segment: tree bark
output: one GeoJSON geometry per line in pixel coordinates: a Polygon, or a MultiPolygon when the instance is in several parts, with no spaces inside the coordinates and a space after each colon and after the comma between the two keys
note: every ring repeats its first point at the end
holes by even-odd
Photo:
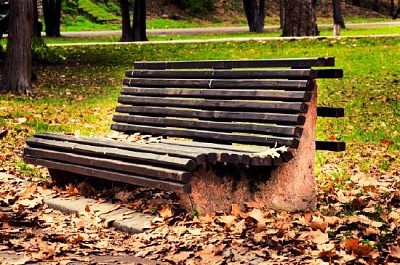
{"type": "Polygon", "coordinates": [[[146,34],[146,1],[144,0],[135,0],[134,4],[133,25],[133,30],[132,28],[133,34],[133,41],[146,41],[148,40],[146,34]]]}
{"type": "Polygon", "coordinates": [[[21,0],[12,0],[10,3],[10,21],[6,57],[6,62],[4,70],[1,92],[11,92],[17,94],[25,94],[32,95],[31,86],[31,79],[32,59],[31,48],[33,36],[34,10],[34,6],[33,1],[21,0]]]}
{"type": "Polygon", "coordinates": [[[34,29],[33,27],[34,36],[40,38],[41,36],[42,26],[40,22],[39,24],[38,15],[38,9],[37,0],[33,0],[34,8],[34,29]]]}
{"type": "Polygon", "coordinates": [[[126,42],[133,41],[133,37],[132,28],[130,22],[130,18],[129,7],[130,5],[129,0],[120,0],[120,5],[122,20],[122,31],[121,42],[126,42]]]}
{"type": "Polygon", "coordinates": [[[42,1],[43,5],[43,13],[44,15],[46,36],[49,37],[61,37],[60,30],[61,8],[61,0],[44,0],[42,1]]]}
{"type": "Polygon", "coordinates": [[[318,28],[316,22],[315,10],[313,0],[303,0],[305,1],[297,0],[284,0],[284,7],[285,11],[284,22],[284,26],[282,36],[317,36],[319,33],[318,28]]]}
{"type": "Polygon", "coordinates": [[[264,30],[265,8],[265,0],[259,0],[257,3],[257,0],[243,0],[243,4],[250,31],[251,32],[263,32],[264,30]]]}
{"type": "Polygon", "coordinates": [[[339,36],[340,34],[340,28],[345,28],[345,24],[344,21],[341,11],[340,2],[340,0],[332,0],[333,12],[334,30],[334,34],[335,36],[339,36]]]}

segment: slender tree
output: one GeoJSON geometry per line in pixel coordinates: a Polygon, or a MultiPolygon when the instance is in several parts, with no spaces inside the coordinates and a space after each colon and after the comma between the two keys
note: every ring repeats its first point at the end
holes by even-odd
{"type": "Polygon", "coordinates": [[[33,32],[34,30],[34,36],[35,36],[40,38],[41,36],[42,26],[38,19],[38,9],[37,0],[33,0],[34,6],[34,27],[33,32]]]}
{"type": "Polygon", "coordinates": [[[33,36],[34,8],[33,0],[12,0],[10,3],[10,20],[5,64],[1,90],[3,92],[11,92],[17,94],[25,94],[32,95],[31,84],[31,79],[32,59],[31,48],[33,36]]]}
{"type": "Polygon", "coordinates": [[[315,36],[319,34],[318,28],[316,23],[315,8],[315,2],[312,0],[284,0],[284,9],[285,13],[284,18],[284,24],[282,36],[315,36]]]}
{"type": "Polygon", "coordinates": [[[43,8],[43,12],[45,24],[46,37],[59,37],[61,36],[60,32],[61,10],[61,0],[42,0],[43,8]]]}
{"type": "Polygon", "coordinates": [[[130,41],[147,41],[146,30],[146,0],[134,0],[134,9],[132,23],[133,23],[131,26],[130,18],[130,14],[129,12],[130,8],[130,4],[129,0],[120,0],[120,5],[122,17],[122,32],[121,41],[127,42],[130,41]]]}
{"type": "Polygon", "coordinates": [[[340,28],[345,28],[345,25],[343,17],[341,12],[340,1],[341,0],[332,0],[333,12],[334,31],[334,35],[337,36],[341,35],[340,34],[340,28]]]}
{"type": "Polygon", "coordinates": [[[243,4],[246,16],[250,30],[250,32],[263,32],[264,30],[265,10],[265,0],[243,0],[243,4]]]}
{"type": "Polygon", "coordinates": [[[146,1],[144,0],[135,0],[134,6],[133,25],[133,40],[136,41],[146,41],[148,40],[146,34],[146,1]]]}
{"type": "Polygon", "coordinates": [[[121,40],[122,42],[126,42],[133,41],[132,30],[130,22],[130,18],[129,7],[130,5],[129,0],[120,0],[120,5],[122,21],[122,33],[121,40]]]}

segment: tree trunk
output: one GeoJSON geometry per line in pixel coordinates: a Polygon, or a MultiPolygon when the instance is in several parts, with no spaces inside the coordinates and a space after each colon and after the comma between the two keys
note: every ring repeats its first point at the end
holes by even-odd
{"type": "Polygon", "coordinates": [[[380,1],[379,0],[375,0],[373,6],[372,10],[376,12],[380,12],[380,1]]]}
{"type": "Polygon", "coordinates": [[[284,26],[282,36],[317,36],[319,33],[318,28],[316,22],[315,9],[313,4],[313,0],[303,0],[305,1],[297,0],[284,0],[284,7],[285,11],[284,22],[284,26]]]}
{"type": "Polygon", "coordinates": [[[397,11],[393,16],[392,18],[394,19],[398,19],[397,18],[400,14],[400,6],[397,11]]]}
{"type": "Polygon", "coordinates": [[[31,77],[32,61],[31,48],[33,36],[34,8],[33,1],[21,0],[12,0],[10,3],[10,21],[6,57],[6,62],[4,70],[2,89],[2,92],[11,92],[17,94],[25,94],[32,95],[31,86],[31,77]]]}
{"type": "Polygon", "coordinates": [[[256,1],[258,0],[243,0],[243,4],[246,16],[250,30],[250,32],[263,32],[264,30],[265,8],[265,0],[259,0],[259,2],[256,1]]]}
{"type": "Polygon", "coordinates": [[[34,29],[33,27],[34,36],[40,38],[41,36],[42,27],[38,20],[38,9],[37,0],[33,0],[34,8],[34,29]]]}
{"type": "Polygon", "coordinates": [[[130,18],[129,7],[130,5],[129,0],[120,0],[120,5],[122,20],[122,31],[121,42],[126,42],[133,41],[133,37],[132,28],[130,22],[130,18]]]}
{"type": "Polygon", "coordinates": [[[279,8],[280,24],[280,29],[283,29],[284,23],[284,0],[279,0],[279,8]]]}
{"type": "Polygon", "coordinates": [[[61,0],[44,0],[42,1],[43,5],[43,11],[46,29],[46,36],[49,37],[61,37],[60,30],[61,8],[61,0]]]}
{"type": "Polygon", "coordinates": [[[144,0],[135,0],[134,4],[133,25],[133,30],[132,28],[133,34],[133,41],[146,41],[148,40],[146,34],[146,1],[144,0]]]}
{"type": "Polygon", "coordinates": [[[340,0],[332,0],[333,12],[334,30],[334,34],[335,36],[339,36],[340,34],[340,28],[345,28],[345,24],[344,21],[341,11],[340,2],[340,0]]]}

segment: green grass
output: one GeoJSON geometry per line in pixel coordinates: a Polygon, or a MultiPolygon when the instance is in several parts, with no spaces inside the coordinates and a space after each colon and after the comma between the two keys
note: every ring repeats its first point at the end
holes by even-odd
{"type": "MultiPolygon", "coordinates": [[[[346,117],[341,119],[319,119],[317,135],[319,139],[330,139],[343,140],[348,143],[348,152],[335,154],[323,152],[318,154],[319,172],[331,172],[329,176],[344,182],[355,168],[365,171],[376,170],[389,172],[400,167],[399,162],[396,158],[400,156],[400,125],[398,121],[400,116],[399,72],[400,38],[350,38],[345,39],[286,40],[276,41],[232,41],[209,43],[177,43],[112,45],[49,47],[49,51],[65,58],[56,65],[37,65],[36,69],[39,79],[35,84],[34,89],[38,97],[34,99],[24,97],[4,95],[0,95],[0,124],[5,125],[11,132],[1,144],[22,146],[26,136],[38,131],[57,131],[71,133],[78,131],[82,134],[104,134],[108,130],[124,71],[132,66],[134,60],[180,60],[268,58],[335,56],[337,67],[343,68],[345,76],[342,80],[318,80],[319,88],[319,105],[345,107],[346,117]],[[329,163],[337,165],[327,170],[321,166],[329,163]],[[17,118],[26,118],[27,122],[19,123],[17,118]]],[[[12,147],[2,147],[6,150],[12,147]]]]}
{"type": "Polygon", "coordinates": [[[78,3],[79,8],[80,8],[88,15],[94,18],[97,22],[102,23],[110,22],[115,21],[120,21],[120,18],[108,10],[107,9],[103,4],[99,3],[94,3],[93,1],[89,0],[79,0],[78,3]]]}
{"type": "MultiPolygon", "coordinates": [[[[247,38],[270,37],[280,37],[280,31],[272,30],[260,34],[247,32],[237,33],[224,33],[212,34],[190,35],[180,35],[158,36],[154,36],[149,34],[148,38],[152,41],[186,40],[205,40],[210,39],[233,38],[247,38]]],[[[345,29],[341,30],[341,36],[359,36],[391,34],[399,34],[400,30],[400,26],[386,26],[384,27],[360,28],[349,29],[345,29]]],[[[55,44],[78,43],[90,43],[113,42],[119,42],[120,36],[112,36],[108,37],[98,37],[76,38],[43,38],[47,44],[55,44]]],[[[332,36],[332,29],[322,29],[320,36],[332,36]]],[[[6,45],[6,39],[2,39],[0,42],[1,45],[6,45]]]]}

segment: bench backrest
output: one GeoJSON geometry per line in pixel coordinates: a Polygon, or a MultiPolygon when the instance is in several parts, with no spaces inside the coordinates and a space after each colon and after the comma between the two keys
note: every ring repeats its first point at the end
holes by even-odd
{"type": "Polygon", "coordinates": [[[198,141],[221,143],[238,143],[267,146],[286,146],[297,148],[302,132],[302,126],[305,121],[304,115],[307,111],[312,91],[315,87],[314,78],[340,78],[343,74],[341,69],[309,69],[314,66],[334,66],[334,58],[313,58],[306,59],[251,60],[239,61],[191,61],[169,62],[135,62],[134,69],[126,72],[126,78],[118,100],[121,104],[116,108],[117,113],[113,118],[112,129],[127,133],[137,133],[191,139],[198,141]]]}

